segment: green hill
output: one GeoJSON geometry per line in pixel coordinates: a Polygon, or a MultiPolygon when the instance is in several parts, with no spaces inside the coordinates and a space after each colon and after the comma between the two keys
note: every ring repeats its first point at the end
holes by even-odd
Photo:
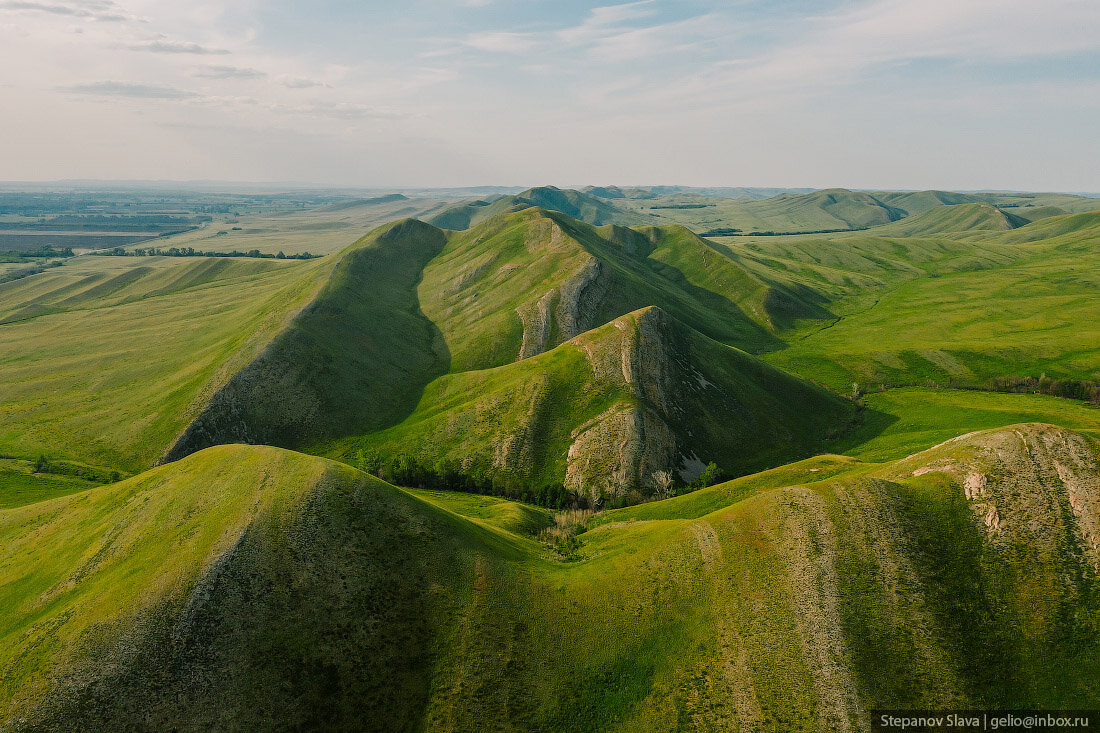
{"type": "Polygon", "coordinates": [[[453,371],[493,367],[539,353],[623,314],[653,304],[718,341],[755,351],[774,346],[772,319],[787,316],[822,317],[821,311],[799,293],[747,273],[726,251],[677,226],[631,230],[619,227],[595,228],[559,214],[533,208],[492,218],[471,230],[451,236],[442,252],[426,266],[419,291],[425,315],[440,327],[451,354],[453,371]]]}
{"type": "Polygon", "coordinates": [[[639,500],[659,492],[659,471],[683,482],[693,480],[711,460],[729,472],[740,474],[807,455],[840,432],[856,417],[852,403],[771,367],[745,353],[713,341],[679,323],[659,309],[651,307],[626,315],[544,353],[500,368],[447,375],[428,385],[416,410],[404,421],[380,433],[338,442],[332,453],[354,463],[369,455],[410,455],[425,466],[461,466],[465,474],[509,477],[531,486],[559,483],[591,498],[639,500]]]}
{"type": "Polygon", "coordinates": [[[0,392],[3,396],[3,417],[0,421],[0,452],[32,461],[41,453],[52,459],[74,460],[128,472],[147,469],[167,450],[218,389],[258,355],[294,313],[312,299],[327,277],[332,262],[171,258],[89,258],[5,285],[0,291],[0,392]]]}
{"type": "Polygon", "coordinates": [[[1100,695],[1097,577],[1100,492],[1096,444],[1057,427],[1030,424],[970,435],[896,462],[878,465],[826,457],[660,502],[606,513],[578,538],[580,561],[564,563],[496,517],[507,505],[437,492],[417,498],[344,466],[270,447],[215,447],[121,483],[0,513],[0,700],[3,728],[16,730],[265,729],[464,730],[494,728],[556,731],[709,729],[862,730],[872,708],[1085,708],[1100,695]]]}
{"type": "Polygon", "coordinates": [[[985,202],[984,198],[978,195],[936,190],[926,190],[913,192],[875,192],[875,197],[881,201],[905,212],[905,216],[920,214],[945,205],[957,205],[985,202]]]}
{"type": "Polygon", "coordinates": [[[875,229],[874,234],[880,236],[926,236],[954,232],[964,232],[977,230],[1006,231],[1028,224],[1028,220],[985,203],[966,203],[939,206],[875,229]]]}
{"type": "Polygon", "coordinates": [[[437,328],[420,311],[415,289],[424,265],[444,247],[444,232],[416,220],[406,220],[381,228],[343,252],[318,296],[246,366],[219,390],[166,455],[166,460],[175,460],[203,448],[223,443],[242,442],[302,447],[345,435],[379,429],[402,419],[417,404],[420,390],[434,377],[447,371],[448,355],[437,328]]]}
{"type": "Polygon", "coordinates": [[[613,223],[628,226],[653,222],[653,217],[627,210],[621,210],[595,195],[569,189],[561,189],[551,186],[533,188],[518,194],[501,197],[492,202],[480,201],[456,205],[426,220],[430,223],[444,229],[465,230],[496,216],[528,207],[535,207],[551,211],[556,211],[590,224],[601,225],[613,223]]]}

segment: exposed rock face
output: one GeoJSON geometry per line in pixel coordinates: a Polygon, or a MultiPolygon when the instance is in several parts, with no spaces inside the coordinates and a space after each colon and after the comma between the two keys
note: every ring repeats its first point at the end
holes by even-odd
{"type": "MultiPolygon", "coordinates": [[[[605,265],[598,258],[590,257],[581,269],[571,278],[541,297],[534,303],[529,303],[516,310],[523,325],[523,339],[518,359],[523,359],[540,354],[599,325],[600,306],[611,288],[611,277],[605,265]]],[[[557,233],[562,231],[554,225],[557,233]]]]}
{"type": "Polygon", "coordinates": [[[669,424],[671,416],[679,409],[674,398],[678,375],[673,357],[675,336],[670,318],[660,309],[652,307],[616,320],[613,324],[618,333],[616,348],[608,348],[607,343],[581,345],[599,381],[626,386],[634,400],[622,402],[573,432],[574,443],[569,450],[565,487],[597,497],[603,495],[622,495],[634,491],[651,495],[658,487],[657,472],[675,471],[681,464],[676,433],[669,424]]]}

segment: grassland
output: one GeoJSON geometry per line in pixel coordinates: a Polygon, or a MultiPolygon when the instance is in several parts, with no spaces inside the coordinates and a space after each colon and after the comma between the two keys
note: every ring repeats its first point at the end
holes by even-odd
{"type": "Polygon", "coordinates": [[[215,390],[252,359],[321,285],[327,269],[326,262],[288,263],[199,260],[143,263],[141,267],[104,258],[84,258],[80,262],[7,284],[0,294],[0,312],[5,323],[0,328],[0,452],[31,460],[42,454],[128,471],[143,470],[163,455],[215,390]]]}
{"type": "Polygon", "coordinates": [[[9,613],[0,627],[5,721],[26,717],[22,730],[154,727],[362,727],[379,730],[517,728],[531,730],[866,729],[871,707],[1082,706],[1098,695],[1095,551],[1087,542],[1098,500],[1095,443],[1047,425],[1022,425],[972,436],[898,462],[875,464],[825,457],[667,501],[605,513],[599,524],[581,535],[580,561],[560,562],[529,533],[546,525],[546,513],[502,501],[436,492],[405,493],[341,465],[273,448],[216,447],[118,484],[0,512],[0,576],[9,613]],[[1047,523],[1033,523],[1036,511],[1049,511],[1047,523]]]}

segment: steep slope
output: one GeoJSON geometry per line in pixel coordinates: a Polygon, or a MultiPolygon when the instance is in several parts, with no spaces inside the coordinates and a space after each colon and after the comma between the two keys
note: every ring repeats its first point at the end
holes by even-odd
{"type": "Polygon", "coordinates": [[[744,352],[721,345],[682,325],[658,308],[650,307],[628,314],[544,353],[501,368],[447,375],[428,386],[419,406],[404,422],[373,435],[338,442],[332,452],[353,461],[377,451],[384,455],[409,454],[428,466],[461,466],[465,475],[510,478],[527,485],[562,484],[595,500],[625,497],[634,502],[659,490],[659,471],[689,482],[711,460],[732,472],[740,473],[805,455],[850,424],[856,410],[851,403],[768,366],[744,352]]]}
{"type": "Polygon", "coordinates": [[[592,194],[568,189],[561,189],[551,186],[531,188],[519,194],[504,196],[491,202],[478,201],[454,206],[428,219],[429,223],[442,228],[456,230],[465,230],[498,215],[528,207],[536,207],[551,211],[556,211],[590,224],[601,225],[612,223],[623,225],[633,225],[653,222],[653,217],[638,213],[620,209],[592,194]]]}
{"type": "Polygon", "coordinates": [[[632,230],[619,227],[594,228],[558,213],[531,208],[491,219],[470,231],[452,236],[441,254],[427,265],[419,291],[425,314],[440,327],[452,356],[452,371],[495,367],[542,352],[585,331],[638,308],[656,304],[691,327],[719,341],[753,351],[775,347],[772,319],[784,316],[825,317],[808,299],[813,296],[749,275],[724,249],[703,241],[679,226],[632,230]]]}
{"type": "Polygon", "coordinates": [[[39,730],[229,729],[238,730],[318,728],[403,730],[421,715],[430,690],[433,639],[447,637],[438,613],[466,602],[477,552],[509,556],[508,542],[345,466],[272,448],[221,446],[112,486],[0,513],[0,594],[0,680],[0,729],[39,730]]]}
{"type": "Polygon", "coordinates": [[[164,458],[171,461],[212,445],[236,442],[276,444],[291,447],[306,446],[339,436],[378,429],[399,421],[415,407],[424,384],[447,370],[448,355],[437,328],[420,313],[415,288],[425,264],[445,246],[443,232],[416,220],[406,220],[378,229],[340,255],[328,282],[315,299],[251,362],[218,391],[164,458]]]}
{"type": "Polygon", "coordinates": [[[978,230],[1001,231],[1011,230],[1029,223],[1027,219],[1009,213],[986,203],[968,203],[939,206],[896,222],[875,228],[874,234],[878,236],[926,236],[954,232],[964,232],[978,230]]]}
{"type": "Polygon", "coordinates": [[[1096,444],[1055,426],[1031,424],[964,436],[904,460],[877,466],[826,456],[660,502],[600,514],[580,540],[580,562],[557,563],[535,542],[497,526],[464,497],[435,492],[426,503],[344,466],[275,449],[234,446],[214,448],[116,485],[0,513],[0,632],[0,727],[6,730],[265,729],[656,731],[679,729],[867,730],[872,708],[1086,708],[1100,695],[1099,552],[1100,478],[1096,444]]]}

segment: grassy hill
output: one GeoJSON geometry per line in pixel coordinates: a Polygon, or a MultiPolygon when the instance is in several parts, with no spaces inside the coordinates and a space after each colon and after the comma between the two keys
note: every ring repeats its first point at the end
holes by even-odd
{"type": "Polygon", "coordinates": [[[440,327],[452,356],[452,371],[487,368],[539,353],[581,333],[638,308],[655,304],[715,340],[758,352],[776,343],[768,328],[772,317],[789,312],[819,315],[799,294],[749,274],[720,249],[680,227],[629,229],[614,226],[595,228],[557,213],[531,208],[491,219],[471,230],[452,235],[443,251],[426,266],[419,291],[425,315],[440,327]]]}
{"type": "Polygon", "coordinates": [[[875,229],[874,234],[878,236],[926,236],[952,232],[963,232],[977,230],[1004,231],[1011,230],[1029,223],[1027,219],[997,208],[987,203],[967,203],[941,206],[929,209],[923,212],[875,229]]]}
{"type": "Polygon", "coordinates": [[[465,230],[494,217],[528,207],[534,207],[563,213],[573,218],[595,225],[611,224],[632,225],[653,222],[652,216],[620,209],[595,195],[570,189],[561,189],[551,186],[533,188],[518,194],[502,196],[493,201],[478,200],[453,206],[427,219],[429,223],[444,229],[465,230]]]}
{"type": "Polygon", "coordinates": [[[420,391],[432,378],[446,371],[449,357],[437,327],[420,312],[415,289],[424,265],[445,246],[444,232],[416,220],[405,220],[379,229],[340,254],[327,282],[314,300],[243,369],[234,375],[214,396],[165,457],[171,461],[212,445],[231,442],[262,443],[296,447],[313,445],[338,436],[379,429],[402,419],[416,404],[420,391]]]}
{"type": "Polygon", "coordinates": [[[7,612],[0,621],[0,727],[16,730],[130,730],[138,728],[461,730],[490,727],[561,731],[707,729],[862,730],[875,707],[1085,707],[1100,694],[1097,576],[1100,496],[1096,443],[1059,428],[1029,423],[964,437],[899,461],[878,465],[826,457],[667,500],[605,513],[580,538],[579,561],[562,562],[522,530],[546,525],[534,509],[529,523],[512,523],[507,503],[436,492],[412,496],[344,466],[272,448],[233,446],[212,448],[112,486],[0,512],[0,597],[7,612]]]}
{"type": "MultiPolygon", "coordinates": [[[[806,331],[800,338],[791,339],[789,347],[768,356],[769,362],[840,389],[854,381],[864,385],[937,383],[983,386],[994,378],[1012,375],[1084,380],[1100,379],[1100,354],[1093,325],[1097,317],[1095,262],[1100,255],[1095,246],[1096,213],[1047,218],[1006,232],[970,232],[950,246],[973,254],[926,269],[924,274],[852,298],[848,306],[833,301],[828,306],[840,316],[828,329],[806,331]]],[[[884,252],[921,241],[885,239],[876,242],[884,252]]]]}
{"type": "Polygon", "coordinates": [[[472,475],[496,474],[535,486],[559,483],[594,500],[626,498],[635,502],[660,490],[657,472],[667,471],[686,484],[712,460],[730,473],[743,473],[808,455],[855,420],[855,405],[687,328],[662,311],[652,307],[623,316],[547,352],[504,367],[446,375],[428,385],[416,410],[403,422],[377,433],[339,442],[328,452],[351,462],[362,462],[364,456],[409,454],[425,465],[453,465],[472,475]]]}

